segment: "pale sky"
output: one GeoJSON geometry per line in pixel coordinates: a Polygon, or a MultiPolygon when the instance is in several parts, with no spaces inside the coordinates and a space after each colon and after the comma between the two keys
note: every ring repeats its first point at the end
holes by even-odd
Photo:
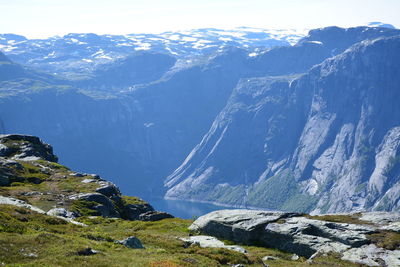
{"type": "Polygon", "coordinates": [[[345,27],[364,25],[369,22],[378,21],[389,23],[400,29],[400,0],[162,0],[0,0],[0,33],[14,33],[24,35],[30,38],[42,38],[57,35],[64,35],[68,33],[86,33],[91,32],[99,34],[156,33],[171,31],[210,27],[226,29],[242,26],[277,29],[308,29],[334,25],[345,27]]]}

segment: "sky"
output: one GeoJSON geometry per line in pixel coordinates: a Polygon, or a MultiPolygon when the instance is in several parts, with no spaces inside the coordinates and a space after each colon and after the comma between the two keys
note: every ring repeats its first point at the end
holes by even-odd
{"type": "Polygon", "coordinates": [[[389,23],[400,29],[400,0],[0,0],[0,33],[11,33],[20,34],[30,38],[41,38],[72,33],[123,34],[134,33],[155,33],[202,28],[214,28],[229,29],[242,26],[275,29],[309,29],[335,25],[345,27],[364,25],[369,22],[378,21],[389,23]]]}

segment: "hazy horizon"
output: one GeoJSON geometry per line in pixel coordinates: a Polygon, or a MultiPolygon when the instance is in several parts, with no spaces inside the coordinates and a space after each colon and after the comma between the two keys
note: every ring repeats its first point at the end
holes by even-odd
{"type": "Polygon", "coordinates": [[[142,0],[116,0],[112,1],[100,0],[89,0],[82,2],[75,0],[65,1],[39,0],[35,1],[23,0],[6,1],[0,0],[0,8],[3,12],[0,18],[0,33],[11,33],[23,35],[29,38],[45,38],[57,35],[61,36],[72,33],[120,34],[143,33],[159,33],[171,31],[180,31],[203,28],[231,29],[239,27],[247,27],[267,29],[295,29],[302,30],[330,26],[349,27],[358,26],[377,21],[390,24],[398,28],[400,27],[400,2],[395,0],[355,0],[351,1],[339,0],[335,1],[319,0],[252,0],[244,1],[236,0],[204,1],[186,0],[173,0],[167,1],[157,0],[150,2],[142,0]]]}

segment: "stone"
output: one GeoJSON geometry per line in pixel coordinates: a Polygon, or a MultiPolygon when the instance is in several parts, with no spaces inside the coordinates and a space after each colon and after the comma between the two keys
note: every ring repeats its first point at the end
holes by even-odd
{"type": "Polygon", "coordinates": [[[193,231],[199,231],[203,233],[245,244],[253,243],[258,241],[260,237],[258,232],[262,232],[267,224],[277,221],[282,218],[285,218],[293,216],[299,216],[299,214],[293,213],[271,212],[256,210],[239,210],[220,210],[209,213],[200,217],[192,223],[192,225],[188,228],[193,231]]]}
{"type": "Polygon", "coordinates": [[[358,248],[353,248],[348,250],[343,253],[342,259],[345,260],[351,261],[356,263],[363,264],[370,266],[387,266],[391,267],[400,266],[400,250],[387,250],[377,247],[373,244],[369,244],[358,248]]]}
{"type": "Polygon", "coordinates": [[[199,245],[201,247],[206,248],[204,247],[217,248],[222,248],[236,251],[242,253],[247,253],[247,251],[243,248],[239,246],[233,245],[226,245],[221,241],[216,238],[211,236],[200,235],[198,236],[191,236],[187,238],[179,238],[186,243],[185,246],[186,247],[193,244],[199,245]]]}
{"type": "Polygon", "coordinates": [[[154,211],[154,209],[150,204],[146,203],[142,204],[129,204],[124,206],[123,209],[123,218],[129,220],[139,220],[139,216],[147,212],[154,211]]]}
{"type": "Polygon", "coordinates": [[[262,261],[270,261],[279,260],[279,258],[274,256],[264,256],[262,259],[262,261]]]}
{"type": "Polygon", "coordinates": [[[291,258],[291,260],[296,261],[300,258],[297,254],[293,254],[291,258]]]}
{"type": "Polygon", "coordinates": [[[153,211],[150,211],[143,213],[139,215],[139,220],[144,221],[156,221],[168,218],[174,218],[174,216],[170,214],[165,212],[153,211]]]}
{"type": "Polygon", "coordinates": [[[94,179],[84,179],[80,182],[85,183],[92,183],[98,181],[94,179]]]}
{"type": "Polygon", "coordinates": [[[131,236],[123,240],[117,241],[116,242],[116,243],[124,245],[126,247],[134,249],[144,249],[144,247],[139,239],[134,236],[131,236]]]}
{"type": "Polygon", "coordinates": [[[77,251],[77,255],[82,256],[87,256],[94,255],[99,253],[98,251],[94,250],[91,248],[87,248],[77,251]]]}
{"type": "Polygon", "coordinates": [[[67,210],[64,208],[54,208],[45,213],[50,216],[64,217],[63,218],[75,219],[77,216],[78,215],[73,212],[71,212],[67,210]]]}
{"type": "Polygon", "coordinates": [[[96,191],[97,192],[102,194],[108,197],[117,196],[118,196],[121,194],[119,188],[114,184],[110,182],[98,182],[101,187],[97,188],[96,191]]]}

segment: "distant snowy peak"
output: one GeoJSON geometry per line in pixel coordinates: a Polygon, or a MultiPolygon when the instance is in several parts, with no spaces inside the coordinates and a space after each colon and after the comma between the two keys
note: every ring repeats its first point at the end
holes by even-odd
{"type": "Polygon", "coordinates": [[[392,29],[397,29],[391,24],[389,24],[381,22],[369,22],[367,25],[367,26],[372,27],[380,27],[392,29]]]}
{"type": "Polygon", "coordinates": [[[62,36],[56,36],[45,39],[28,39],[22,36],[13,34],[0,34],[0,51],[4,52],[10,59],[18,63],[38,68],[56,74],[69,75],[84,75],[91,72],[97,65],[107,63],[114,60],[125,57],[138,51],[146,51],[171,55],[179,59],[190,59],[212,54],[227,46],[231,46],[246,49],[250,54],[276,46],[290,46],[306,35],[306,31],[290,30],[272,30],[241,27],[228,30],[210,28],[189,30],[187,31],[167,32],[155,34],[99,35],[91,33],[72,33],[62,36]]]}
{"type": "Polygon", "coordinates": [[[275,43],[286,42],[293,45],[300,39],[307,34],[307,30],[299,30],[291,29],[287,30],[277,29],[266,29],[246,27],[237,27],[239,28],[227,29],[227,30],[212,28],[206,28],[174,32],[165,32],[159,35],[167,39],[178,41],[191,42],[197,42],[203,40],[208,40],[212,42],[236,42],[244,44],[248,43],[253,44],[270,45],[275,43]]]}

